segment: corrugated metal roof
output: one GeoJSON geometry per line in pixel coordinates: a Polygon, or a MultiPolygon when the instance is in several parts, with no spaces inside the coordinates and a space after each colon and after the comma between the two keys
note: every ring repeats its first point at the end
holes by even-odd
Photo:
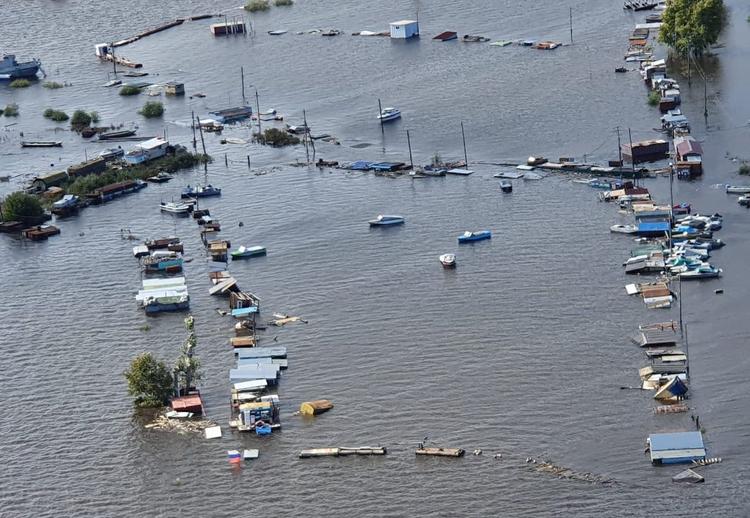
{"type": "Polygon", "coordinates": [[[702,433],[697,430],[692,432],[682,432],[664,433],[650,434],[649,439],[651,451],[679,450],[690,449],[703,449],[704,445],[702,433]]]}

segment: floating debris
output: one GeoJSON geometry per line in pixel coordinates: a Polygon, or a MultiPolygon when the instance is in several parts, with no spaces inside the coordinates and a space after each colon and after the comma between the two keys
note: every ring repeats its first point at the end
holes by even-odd
{"type": "Polygon", "coordinates": [[[533,469],[538,472],[553,474],[559,478],[564,479],[586,482],[600,484],[609,484],[614,482],[614,481],[605,477],[586,472],[577,472],[565,467],[556,465],[549,462],[536,463],[536,459],[527,459],[527,463],[531,463],[534,464],[533,469]]]}
{"type": "Polygon", "coordinates": [[[193,419],[184,417],[182,412],[178,412],[172,413],[168,412],[159,415],[150,423],[145,425],[143,428],[161,431],[171,432],[175,432],[183,434],[188,433],[200,433],[213,427],[220,428],[212,421],[205,419],[193,419]]]}
{"type": "Polygon", "coordinates": [[[368,447],[346,448],[318,448],[302,450],[299,454],[299,458],[311,458],[315,457],[342,456],[357,455],[370,456],[374,455],[381,456],[387,454],[387,449],[384,447],[368,447]]]}
{"type": "Polygon", "coordinates": [[[300,407],[299,414],[307,416],[314,416],[319,415],[328,411],[334,408],[333,402],[323,399],[325,400],[316,400],[307,402],[303,402],[300,407]]]}
{"type": "Polygon", "coordinates": [[[705,481],[704,477],[697,473],[691,469],[687,469],[683,471],[672,477],[672,482],[701,483],[705,481]]]}
{"type": "Polygon", "coordinates": [[[465,455],[465,450],[458,448],[447,448],[431,447],[427,447],[419,446],[416,451],[416,455],[430,456],[453,457],[461,457],[465,455]]]}

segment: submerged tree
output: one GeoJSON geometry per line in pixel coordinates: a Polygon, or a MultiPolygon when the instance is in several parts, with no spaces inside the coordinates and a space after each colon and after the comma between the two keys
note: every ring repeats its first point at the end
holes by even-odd
{"type": "Polygon", "coordinates": [[[151,353],[143,353],[135,358],[124,375],[128,383],[128,393],[133,396],[135,405],[139,407],[159,407],[167,404],[173,393],[173,376],[165,363],[156,359],[151,353]]]}
{"type": "Polygon", "coordinates": [[[719,36],[726,22],[726,10],[723,0],[670,0],[664,12],[658,40],[670,47],[683,57],[694,55],[702,55],[706,49],[718,41],[719,36]]]}
{"type": "Polygon", "coordinates": [[[40,202],[36,197],[20,191],[18,191],[7,196],[2,202],[2,216],[5,221],[20,221],[25,223],[36,219],[43,215],[44,210],[40,202]]]}
{"type": "Polygon", "coordinates": [[[201,377],[200,368],[200,361],[194,357],[194,350],[197,345],[197,339],[194,332],[194,319],[191,314],[184,321],[188,335],[181,349],[181,353],[176,362],[174,368],[174,374],[179,390],[182,394],[192,387],[195,382],[199,381],[201,377]]]}

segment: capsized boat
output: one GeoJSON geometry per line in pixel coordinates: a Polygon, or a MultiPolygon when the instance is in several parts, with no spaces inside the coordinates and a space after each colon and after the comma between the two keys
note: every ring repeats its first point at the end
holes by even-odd
{"type": "Polygon", "coordinates": [[[491,230],[484,230],[475,232],[467,231],[457,238],[459,243],[464,243],[483,240],[490,239],[491,237],[491,230]]]}
{"type": "Polygon", "coordinates": [[[165,212],[176,214],[187,214],[193,210],[193,204],[187,203],[170,202],[166,202],[162,201],[160,204],[160,211],[165,212]]]}
{"type": "Polygon", "coordinates": [[[382,122],[386,122],[395,120],[401,118],[401,113],[399,109],[392,107],[387,107],[383,109],[377,118],[382,122]]]}
{"type": "Polygon", "coordinates": [[[456,258],[455,254],[450,253],[444,254],[439,256],[439,260],[444,268],[454,268],[456,265],[456,258]]]}
{"type": "Polygon", "coordinates": [[[241,246],[236,250],[231,252],[231,257],[234,259],[239,259],[266,255],[267,252],[266,247],[260,246],[253,246],[249,247],[241,246]]]}
{"type": "Polygon", "coordinates": [[[379,215],[374,219],[368,222],[370,226],[385,226],[402,224],[405,222],[405,218],[403,216],[395,215],[379,215]]]}
{"type": "Polygon", "coordinates": [[[623,225],[618,224],[610,226],[610,231],[614,233],[633,234],[637,233],[638,227],[634,225],[623,225]]]}
{"type": "Polygon", "coordinates": [[[62,141],[21,141],[21,147],[25,148],[48,147],[62,147],[62,141]]]}
{"type": "Polygon", "coordinates": [[[500,189],[505,193],[511,193],[513,188],[511,182],[504,180],[500,182],[500,189]]]}
{"type": "Polygon", "coordinates": [[[204,197],[217,196],[221,195],[221,189],[213,186],[210,184],[208,184],[204,186],[199,185],[192,188],[189,184],[182,192],[181,195],[182,198],[200,198],[204,197]]]}

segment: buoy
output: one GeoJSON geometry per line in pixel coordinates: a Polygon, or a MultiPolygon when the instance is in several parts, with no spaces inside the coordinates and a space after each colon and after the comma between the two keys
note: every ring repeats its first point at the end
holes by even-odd
{"type": "Polygon", "coordinates": [[[473,455],[477,456],[482,454],[482,450],[480,449],[476,449],[473,451],[473,455]]]}

